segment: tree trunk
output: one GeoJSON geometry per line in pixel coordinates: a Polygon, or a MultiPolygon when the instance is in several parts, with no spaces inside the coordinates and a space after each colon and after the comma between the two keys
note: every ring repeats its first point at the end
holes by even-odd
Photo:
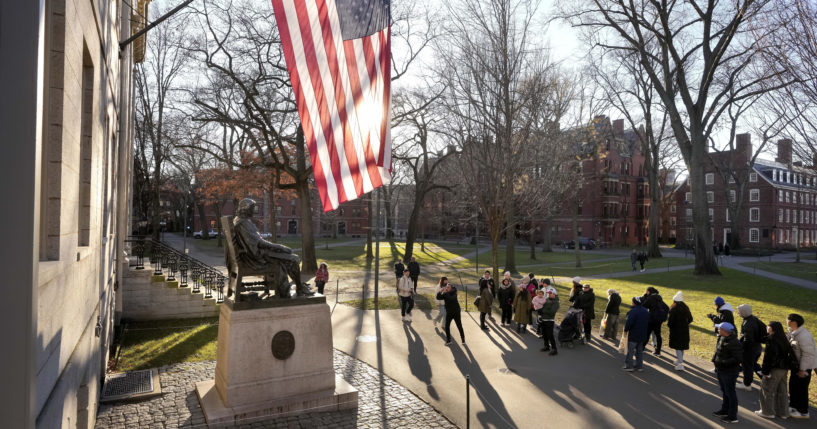
{"type": "Polygon", "coordinates": [[[506,230],[506,252],[505,271],[510,272],[513,274],[518,274],[515,262],[515,220],[516,222],[512,197],[511,200],[507,205],[506,218],[507,225],[506,230]]]}
{"type": "Polygon", "coordinates": [[[387,186],[380,187],[383,191],[385,211],[385,219],[386,229],[385,236],[387,240],[393,239],[393,225],[391,213],[392,213],[392,208],[391,204],[392,198],[392,194],[391,189],[387,189],[387,186]]]}
{"type": "Polygon", "coordinates": [[[413,246],[416,241],[416,237],[420,216],[423,208],[421,199],[416,198],[409,218],[407,234],[406,235],[404,260],[409,261],[413,254],[413,246]]]}
{"type": "Polygon", "coordinates": [[[533,227],[530,229],[529,240],[530,256],[530,260],[536,260],[536,239],[535,232],[536,234],[536,229],[537,228],[533,227]]]}
{"type": "Polygon", "coordinates": [[[276,209],[274,193],[271,191],[269,194],[270,201],[268,213],[269,223],[269,232],[271,233],[270,242],[276,242],[278,237],[277,222],[277,209],[276,209]]]}
{"type": "Polygon", "coordinates": [[[205,204],[201,202],[198,206],[199,216],[201,221],[200,227],[203,233],[201,239],[209,239],[209,234],[204,233],[204,232],[208,230],[208,224],[207,219],[205,213],[205,204]]]}
{"type": "Polygon", "coordinates": [[[298,203],[299,215],[301,226],[301,240],[302,244],[301,253],[301,262],[302,260],[301,272],[309,277],[317,271],[316,253],[315,246],[312,219],[311,197],[309,187],[309,178],[306,172],[306,153],[305,148],[304,135],[301,127],[299,126],[296,136],[296,160],[298,173],[296,177],[296,191],[298,198],[298,203]]]}
{"type": "Polygon", "coordinates": [[[581,257],[580,248],[578,228],[578,206],[573,208],[572,224],[574,240],[575,268],[582,268],[582,261],[581,257]]]}
{"type": "Polygon", "coordinates": [[[658,177],[658,169],[656,168],[657,160],[656,155],[654,152],[647,160],[648,185],[650,188],[650,204],[649,227],[649,236],[647,246],[647,255],[651,258],[660,258],[662,255],[658,244],[660,208],[661,206],[660,187],[658,177]]]}
{"type": "Polygon", "coordinates": [[[368,199],[368,224],[366,246],[366,258],[367,262],[372,261],[374,257],[373,250],[373,234],[372,236],[373,228],[375,227],[373,219],[373,213],[374,209],[373,200],[373,191],[366,195],[368,199]]]}
{"type": "Polygon", "coordinates": [[[546,220],[544,237],[544,241],[542,251],[545,252],[552,252],[552,218],[550,215],[546,220]]]}
{"type": "Polygon", "coordinates": [[[694,274],[699,275],[720,275],[713,252],[711,236],[711,227],[708,214],[708,205],[705,187],[705,167],[708,155],[706,145],[692,143],[690,162],[688,166],[689,175],[689,181],[693,206],[693,218],[695,253],[695,265],[694,274]]]}
{"type": "MultiPolygon", "coordinates": [[[[220,227],[221,211],[223,204],[218,200],[215,205],[216,211],[216,231],[220,233],[217,234],[217,247],[223,247],[220,231],[220,227]]],[[[203,235],[207,235],[209,238],[209,227],[203,235]]]]}
{"type": "MultiPolygon", "coordinates": [[[[493,273],[493,277],[495,280],[495,282],[501,282],[501,278],[499,277],[498,264],[498,257],[499,235],[499,231],[490,231],[491,239],[491,262],[493,273]]],[[[497,288],[499,287],[499,284],[496,284],[497,288]]],[[[499,226],[494,229],[499,229],[499,226]]]]}

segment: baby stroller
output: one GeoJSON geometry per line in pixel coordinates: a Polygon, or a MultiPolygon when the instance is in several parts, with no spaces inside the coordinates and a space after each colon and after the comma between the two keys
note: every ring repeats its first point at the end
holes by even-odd
{"type": "Polygon", "coordinates": [[[562,346],[568,346],[569,348],[573,348],[575,340],[582,340],[583,331],[582,326],[583,310],[573,308],[569,308],[565,314],[563,319],[559,326],[559,330],[558,339],[562,346]]]}

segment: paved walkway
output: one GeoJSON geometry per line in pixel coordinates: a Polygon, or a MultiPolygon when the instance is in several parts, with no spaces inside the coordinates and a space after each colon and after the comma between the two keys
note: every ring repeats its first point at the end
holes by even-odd
{"type": "MultiPolygon", "coordinates": [[[[451,428],[455,427],[450,421],[405,388],[368,365],[336,350],[334,356],[334,370],[359,390],[359,405],[358,409],[321,413],[308,413],[237,426],[246,429],[279,428],[349,428],[451,428]]],[[[193,363],[182,363],[159,368],[163,395],[149,400],[133,403],[101,404],[97,418],[95,429],[150,428],[162,429],[169,428],[207,428],[195,391],[195,383],[214,378],[215,361],[193,363]]]]}

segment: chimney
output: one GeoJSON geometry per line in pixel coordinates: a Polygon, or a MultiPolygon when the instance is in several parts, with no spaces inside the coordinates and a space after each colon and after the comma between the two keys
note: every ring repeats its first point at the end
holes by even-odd
{"type": "Polygon", "coordinates": [[[778,148],[777,157],[775,161],[790,167],[792,164],[792,141],[789,139],[782,139],[778,141],[778,148]]]}
{"type": "Polygon", "coordinates": [[[745,133],[736,135],[736,144],[737,156],[747,161],[751,159],[752,153],[751,135],[748,133],[745,133]]]}
{"type": "Polygon", "coordinates": [[[618,119],[613,121],[613,132],[614,136],[619,137],[623,136],[624,130],[624,120],[622,119],[618,119]]]}

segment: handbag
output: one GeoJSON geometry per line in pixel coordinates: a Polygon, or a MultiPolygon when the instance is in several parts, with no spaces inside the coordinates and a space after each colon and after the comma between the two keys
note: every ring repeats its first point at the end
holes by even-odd
{"type": "Polygon", "coordinates": [[[618,352],[622,354],[626,354],[627,353],[628,333],[629,332],[624,332],[621,338],[618,348],[618,352]]]}
{"type": "Polygon", "coordinates": [[[480,300],[481,300],[481,296],[477,296],[474,301],[473,304],[475,307],[479,306],[480,300]]]}
{"type": "Polygon", "coordinates": [[[600,334],[603,335],[606,329],[607,323],[608,314],[605,313],[605,314],[602,320],[601,319],[600,330],[600,334]]]}

